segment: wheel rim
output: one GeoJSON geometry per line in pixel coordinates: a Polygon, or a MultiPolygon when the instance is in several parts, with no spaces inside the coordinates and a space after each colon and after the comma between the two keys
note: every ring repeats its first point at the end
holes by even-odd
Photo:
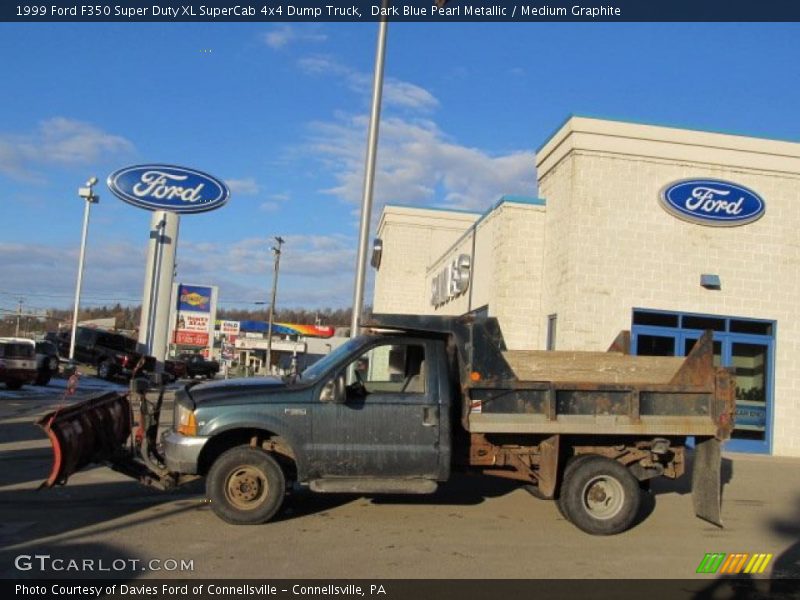
{"type": "Polygon", "coordinates": [[[624,505],[625,493],[621,483],[615,478],[605,475],[600,475],[591,479],[584,485],[581,496],[583,506],[587,513],[597,519],[604,520],[611,519],[619,513],[624,505]]]}
{"type": "Polygon", "coordinates": [[[109,369],[107,364],[102,362],[98,370],[98,375],[102,378],[107,378],[109,373],[109,369]]]}
{"type": "Polygon", "coordinates": [[[242,466],[232,470],[226,481],[225,489],[226,499],[238,509],[247,510],[253,509],[259,506],[267,496],[269,487],[265,474],[253,466],[242,466]]]}

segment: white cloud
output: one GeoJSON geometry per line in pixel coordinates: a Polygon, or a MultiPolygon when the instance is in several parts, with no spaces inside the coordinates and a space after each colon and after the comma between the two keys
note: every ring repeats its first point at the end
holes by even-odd
{"type": "Polygon", "coordinates": [[[36,180],[42,178],[34,170],[39,167],[50,165],[77,165],[90,164],[108,155],[133,153],[134,145],[124,137],[108,133],[91,124],[62,117],[56,117],[40,122],[35,132],[28,134],[0,134],[0,172],[15,178],[25,180],[36,180]]]}
{"type": "MultiPolygon", "coordinates": [[[[352,293],[356,240],[348,235],[287,235],[282,250],[279,279],[279,306],[329,307],[348,306],[352,293]]],[[[257,301],[263,301],[270,288],[273,269],[273,255],[270,250],[275,241],[268,237],[244,238],[232,244],[205,243],[201,245],[186,240],[180,244],[178,260],[179,279],[186,281],[207,282],[219,285],[221,297],[225,302],[245,305],[257,301]]]]}
{"type": "MultiPolygon", "coordinates": [[[[374,75],[360,72],[338,62],[328,55],[310,55],[298,59],[297,63],[301,70],[307,74],[317,76],[321,75],[334,76],[343,81],[350,90],[366,98],[370,97],[374,75]]],[[[384,81],[382,101],[388,107],[394,107],[419,111],[431,111],[439,106],[439,101],[431,92],[415,84],[399,80],[388,76],[384,81]]]]}
{"type": "Polygon", "coordinates": [[[251,195],[259,193],[260,188],[255,179],[251,177],[252,178],[236,179],[226,179],[225,183],[233,194],[251,195]]]}
{"type": "MultiPolygon", "coordinates": [[[[484,210],[504,194],[535,195],[534,153],[529,151],[518,151],[493,156],[482,150],[461,145],[449,139],[432,121],[388,117],[381,121],[375,190],[376,214],[384,203],[434,205],[463,209],[484,210]]],[[[341,116],[337,120],[312,124],[308,150],[329,169],[334,172],[337,185],[324,191],[354,205],[360,201],[363,182],[364,147],[368,117],[360,116],[341,116]]]]}
{"type": "MultiPolygon", "coordinates": [[[[280,267],[278,305],[282,307],[341,307],[351,302],[355,259],[355,238],[343,235],[289,235],[285,237],[280,267]]],[[[178,249],[177,268],[179,281],[217,285],[225,305],[251,306],[253,302],[266,300],[271,286],[273,262],[270,248],[275,242],[270,237],[245,238],[233,244],[183,239],[178,249]]],[[[74,293],[78,248],[41,244],[0,243],[0,254],[5,258],[0,263],[0,308],[13,307],[21,293],[27,306],[68,308],[74,293]]],[[[82,304],[86,306],[120,303],[138,305],[141,301],[145,273],[146,245],[126,242],[94,242],[90,241],[87,252],[82,304]]]]}
{"type": "MultiPolygon", "coordinates": [[[[18,243],[0,243],[0,253],[4,258],[0,263],[0,279],[3,291],[12,291],[25,297],[27,303],[45,307],[66,307],[70,305],[74,290],[79,248],[58,246],[41,243],[22,244],[18,243]]],[[[121,303],[139,303],[141,298],[145,267],[145,247],[126,242],[98,243],[88,240],[82,297],[82,303],[89,305],[121,303]]]]}
{"type": "Polygon", "coordinates": [[[318,30],[318,26],[308,25],[299,26],[285,25],[279,25],[261,35],[265,44],[274,49],[282,49],[295,42],[325,42],[328,36],[318,30]]]}
{"type": "MultiPolygon", "coordinates": [[[[430,116],[439,106],[439,100],[429,90],[410,82],[386,78],[383,91],[384,107],[380,125],[375,192],[375,213],[379,215],[382,205],[388,202],[427,205],[477,210],[484,210],[504,194],[534,195],[536,186],[533,152],[522,150],[492,155],[481,149],[462,145],[453,140],[439,128],[430,116]]],[[[362,195],[364,158],[368,115],[341,112],[333,120],[311,123],[305,150],[322,163],[326,171],[332,172],[337,184],[323,191],[352,204],[358,204],[362,195]]],[[[297,64],[305,73],[314,76],[333,76],[365,100],[371,96],[372,77],[340,63],[328,55],[310,55],[298,59],[297,64]]]]}
{"type": "Polygon", "coordinates": [[[259,210],[266,212],[277,212],[280,207],[280,203],[270,201],[266,201],[259,205],[259,210]]]}

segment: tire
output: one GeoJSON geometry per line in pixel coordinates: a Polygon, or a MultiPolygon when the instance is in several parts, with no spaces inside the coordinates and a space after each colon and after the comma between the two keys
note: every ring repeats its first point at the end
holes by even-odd
{"type": "Polygon", "coordinates": [[[100,379],[109,380],[113,379],[113,371],[110,362],[106,360],[99,363],[97,367],[97,375],[100,379]]]}
{"type": "Polygon", "coordinates": [[[6,384],[7,389],[12,390],[19,390],[23,385],[24,384],[20,381],[7,381],[6,384]]]}
{"type": "Polygon", "coordinates": [[[275,515],[282,505],[286,491],[285,477],[281,468],[272,456],[265,451],[247,446],[240,446],[229,450],[220,455],[212,465],[209,471],[206,482],[206,491],[211,503],[212,509],[218,517],[231,524],[259,524],[267,522],[275,515]]]}
{"type": "Polygon", "coordinates": [[[638,482],[626,467],[614,460],[599,456],[591,456],[576,462],[572,468],[565,471],[565,479],[562,487],[560,503],[566,518],[581,530],[594,535],[614,535],[627,530],[633,523],[637,515],[641,501],[641,493],[638,482]]]}
{"type": "Polygon", "coordinates": [[[569,521],[570,520],[563,505],[564,494],[562,492],[564,485],[564,483],[578,465],[587,459],[595,457],[595,455],[589,454],[582,454],[578,455],[575,455],[568,459],[564,472],[561,479],[562,483],[557,493],[556,504],[558,510],[562,517],[569,521]]]}

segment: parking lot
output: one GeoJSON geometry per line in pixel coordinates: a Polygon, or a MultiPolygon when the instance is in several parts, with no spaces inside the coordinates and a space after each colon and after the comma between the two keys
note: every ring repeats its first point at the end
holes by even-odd
{"type": "MultiPolygon", "coordinates": [[[[687,479],[655,483],[639,525],[621,535],[603,538],[585,535],[563,519],[551,502],[536,500],[512,482],[461,474],[429,497],[318,495],[296,490],[276,520],[260,527],[238,527],[225,524],[211,513],[200,482],[170,493],[154,491],[104,467],[93,467],[74,476],[66,486],[50,490],[36,490],[49,473],[51,448],[33,419],[65,401],[63,381],[55,380],[45,388],[27,387],[18,392],[0,391],[0,576],[5,578],[121,576],[127,577],[298,578],[700,578],[714,581],[714,576],[695,573],[706,552],[774,554],[765,576],[800,577],[800,459],[727,454],[724,460],[724,530],[694,518],[687,479]],[[126,567],[112,572],[64,572],[19,568],[14,561],[19,555],[102,560],[126,567]],[[181,570],[181,561],[192,565],[181,570]]],[[[123,386],[84,377],[77,398],[96,390],[123,386]]]]}

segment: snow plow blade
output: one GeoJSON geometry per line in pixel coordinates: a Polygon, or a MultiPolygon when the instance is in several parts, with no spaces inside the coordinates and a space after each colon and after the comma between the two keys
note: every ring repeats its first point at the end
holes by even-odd
{"type": "Polygon", "coordinates": [[[71,475],[90,464],[110,461],[126,452],[125,444],[131,434],[132,424],[131,406],[127,396],[117,392],[106,392],[71,406],[59,409],[44,416],[36,422],[47,434],[53,447],[54,461],[49,477],[40,487],[49,487],[65,484],[71,475]]]}

